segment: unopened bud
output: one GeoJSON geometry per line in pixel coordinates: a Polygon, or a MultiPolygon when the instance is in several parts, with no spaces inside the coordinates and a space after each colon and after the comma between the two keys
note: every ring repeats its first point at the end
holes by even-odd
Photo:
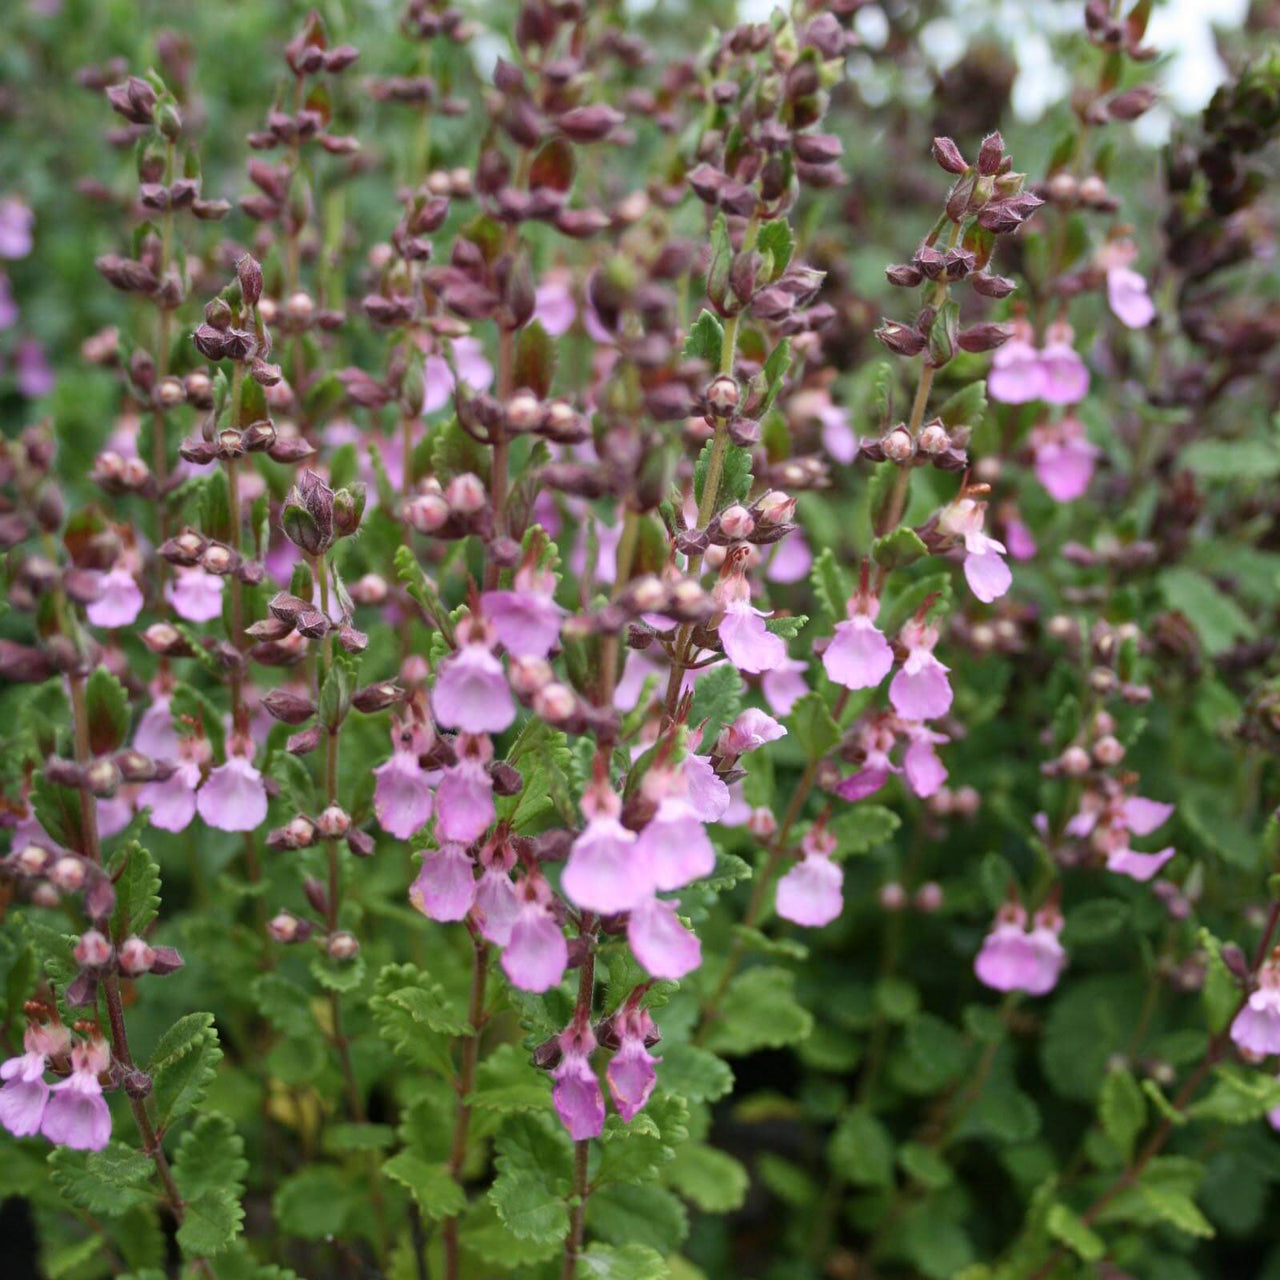
{"type": "Polygon", "coordinates": [[[445,499],[450,509],[459,515],[468,516],[474,515],[484,509],[487,501],[487,494],[482,480],[473,473],[462,473],[451,480],[445,491],[445,499]]]}
{"type": "Polygon", "coordinates": [[[709,411],[714,417],[729,418],[737,408],[740,400],[740,390],[735,379],[727,374],[722,374],[711,381],[703,394],[709,411]]]}
{"type": "Polygon", "coordinates": [[[1080,778],[1086,775],[1091,767],[1091,762],[1088,752],[1082,747],[1078,745],[1072,745],[1063,752],[1059,760],[1059,765],[1063,773],[1070,777],[1080,778]]]}
{"type": "Polygon", "coordinates": [[[1125,749],[1118,739],[1110,734],[1101,738],[1094,744],[1093,753],[1096,760],[1102,765],[1108,767],[1119,764],[1125,754],[1125,749]]]}
{"type": "Polygon", "coordinates": [[[909,432],[903,427],[897,427],[884,436],[880,442],[885,458],[895,463],[901,464],[907,462],[913,457],[915,450],[914,442],[909,432]]]}
{"type": "Polygon", "coordinates": [[[77,891],[83,886],[86,874],[84,864],[79,858],[64,856],[56,861],[48,872],[49,878],[61,891],[68,893],[77,891]]]}
{"type": "Polygon", "coordinates": [[[112,955],[112,948],[108,939],[99,930],[91,929],[81,935],[74,949],[74,957],[77,964],[84,968],[100,968],[109,963],[112,955]]]}
{"type": "Polygon", "coordinates": [[[320,835],[326,839],[338,839],[344,837],[350,828],[351,820],[348,814],[339,806],[335,804],[327,807],[320,815],[317,824],[320,835]]]}
{"type": "Polygon", "coordinates": [[[359,943],[354,935],[346,931],[340,931],[332,935],[329,939],[327,949],[331,958],[341,962],[352,960],[359,952],[359,943]]]}
{"type": "Polygon", "coordinates": [[[122,972],[129,976],[135,976],[151,971],[156,958],[156,953],[143,939],[135,935],[128,938],[121,944],[118,955],[119,966],[122,972]]]}

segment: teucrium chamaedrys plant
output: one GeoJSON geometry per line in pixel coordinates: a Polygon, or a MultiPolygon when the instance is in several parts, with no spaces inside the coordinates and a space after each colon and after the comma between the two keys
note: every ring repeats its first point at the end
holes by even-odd
{"type": "Polygon", "coordinates": [[[47,59],[21,69],[34,118],[69,121],[56,140],[17,117],[36,175],[81,173],[76,204],[0,160],[0,329],[18,330],[0,476],[6,576],[0,1037],[5,1191],[48,1276],[692,1277],[1206,1275],[1236,1268],[1231,1237],[1280,1259],[1266,1210],[1280,1172],[1266,1116],[1280,1114],[1280,967],[1275,950],[1276,528],[1274,201],[1266,180],[1280,114],[1276,56],[1241,62],[1200,119],[1179,121],[1159,175],[1127,126],[1159,102],[1144,1],[1084,3],[1069,104],[1033,128],[1009,115],[1003,52],[978,45],[937,82],[935,128],[919,100],[927,6],[801,5],[721,30],[697,6],[640,20],[574,0],[524,0],[496,59],[480,31],[495,15],[411,0],[399,18],[354,0],[276,30],[276,13],[243,14],[233,53],[200,12],[157,36],[32,5],[22,20],[47,59]],[[69,310],[52,284],[95,255],[107,283],[69,310]],[[118,166],[96,145],[105,95],[118,166]]]}

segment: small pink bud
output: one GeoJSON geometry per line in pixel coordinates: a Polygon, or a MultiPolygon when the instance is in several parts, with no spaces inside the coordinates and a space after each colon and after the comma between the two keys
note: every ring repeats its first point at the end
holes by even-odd
{"type": "Polygon", "coordinates": [[[294,942],[298,937],[300,922],[295,916],[288,912],[282,910],[268,922],[268,931],[272,939],[278,943],[287,944],[294,942]]]}
{"type": "Polygon", "coordinates": [[[1118,739],[1110,734],[1101,738],[1094,744],[1093,751],[1095,759],[1102,765],[1110,767],[1119,764],[1125,754],[1125,749],[1118,739]]]}
{"type": "MultiPolygon", "coordinates": [[[[37,875],[43,871],[49,858],[48,851],[39,845],[29,844],[20,851],[17,858],[18,865],[22,873],[29,875],[37,875]]],[[[67,861],[66,858],[59,861],[67,861]]]]}
{"type": "Polygon", "coordinates": [[[472,473],[462,473],[451,480],[445,492],[445,498],[451,511],[464,516],[473,515],[484,509],[487,501],[487,495],[484,484],[479,477],[472,473]]]}
{"type": "Polygon", "coordinates": [[[329,939],[327,949],[331,958],[340,961],[349,961],[357,955],[359,950],[359,942],[353,934],[347,931],[340,931],[333,934],[329,939]]]}
{"type": "Polygon", "coordinates": [[[1089,754],[1084,748],[1078,745],[1074,745],[1067,748],[1062,754],[1059,761],[1061,769],[1067,776],[1079,778],[1087,774],[1091,766],[1089,754]]]}
{"type": "Polygon", "coordinates": [[[908,902],[906,890],[899,882],[889,882],[881,887],[878,895],[881,906],[887,911],[896,912],[904,909],[908,902]]]}
{"type": "Polygon", "coordinates": [[[755,520],[747,510],[739,504],[735,503],[725,509],[720,516],[720,528],[727,537],[737,539],[744,539],[750,536],[755,530],[755,520]]]}
{"type": "Polygon", "coordinates": [[[756,501],[755,509],[760,525],[776,525],[788,523],[793,519],[796,507],[796,498],[778,490],[769,490],[756,501]]]}
{"type": "Polygon", "coordinates": [[[88,968],[100,968],[111,960],[112,950],[109,940],[98,930],[90,929],[81,936],[74,949],[75,960],[80,966],[88,968]]]}
{"type": "Polygon", "coordinates": [[[571,688],[561,683],[552,681],[536,691],[533,698],[533,709],[538,716],[552,724],[561,723],[573,715],[577,705],[577,699],[571,688]]]}
{"type": "Polygon", "coordinates": [[[135,976],[150,971],[155,963],[156,953],[143,939],[135,935],[128,938],[121,945],[119,951],[119,964],[122,972],[130,976],[135,976]]]}
{"type": "Polygon", "coordinates": [[[406,520],[418,533],[429,534],[436,532],[446,524],[451,514],[449,504],[440,494],[422,494],[414,497],[405,504],[404,513],[406,520]]]}
{"type": "Polygon", "coordinates": [[[897,427],[883,437],[880,443],[886,459],[899,464],[909,461],[913,455],[915,450],[914,442],[908,431],[903,427],[897,427]]]}
{"type": "Polygon", "coordinates": [[[337,804],[328,806],[320,815],[318,822],[318,829],[321,836],[326,839],[339,839],[345,836],[351,825],[351,820],[348,814],[337,804]]]}
{"type": "Polygon", "coordinates": [[[80,859],[68,855],[57,860],[49,871],[49,878],[61,891],[69,893],[74,892],[81,888],[85,879],[85,867],[80,859]]]}
{"type": "Polygon", "coordinates": [[[728,374],[721,374],[710,382],[704,392],[704,397],[709,411],[714,417],[725,418],[731,417],[740,402],[740,391],[736,380],[728,374]]]}
{"type": "Polygon", "coordinates": [[[747,823],[748,830],[758,839],[766,840],[772,837],[777,829],[777,821],[772,811],[766,807],[757,807],[752,810],[747,823]]]}
{"type": "Polygon", "coordinates": [[[927,881],[917,889],[914,900],[914,904],[917,910],[927,914],[932,914],[940,909],[944,900],[943,888],[935,881],[927,881]]]}

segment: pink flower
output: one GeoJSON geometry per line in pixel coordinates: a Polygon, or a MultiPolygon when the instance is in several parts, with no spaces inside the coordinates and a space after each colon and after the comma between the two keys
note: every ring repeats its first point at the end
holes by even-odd
{"type": "Polygon", "coordinates": [[[1124,325],[1132,329],[1146,328],[1155,317],[1155,305],[1149,296],[1147,282],[1141,274],[1126,266],[1114,266],[1106,272],[1107,297],[1111,310],[1124,325]]]}
{"type": "Polygon", "coordinates": [[[136,802],[139,809],[146,808],[150,810],[150,825],[160,830],[176,833],[186,829],[195,815],[197,806],[197,792],[201,778],[199,764],[186,759],[177,763],[174,773],[163,781],[151,781],[141,786],[137,795],[136,802]]]}
{"type": "Polygon", "coordinates": [[[564,1127],[576,1142],[599,1136],[603,1130],[605,1111],[604,1098],[597,1078],[589,1063],[589,1058],[596,1046],[596,1038],[587,1025],[567,1028],[559,1037],[561,1060],[553,1071],[553,1102],[564,1127]]]}
{"type": "Polygon", "coordinates": [[[200,623],[221,617],[222,607],[223,579],[200,568],[178,568],[175,581],[167,588],[167,593],[176,613],[186,621],[200,623]]]}
{"type": "Polygon", "coordinates": [[[926,798],[934,795],[945,783],[948,777],[948,771],[934,749],[936,744],[948,741],[945,736],[934,732],[923,725],[908,725],[907,730],[910,741],[903,762],[905,776],[911,789],[917,797],[926,798]]]}
{"type": "Polygon", "coordinates": [[[880,602],[868,592],[859,591],[849,602],[849,619],[836,624],[833,637],[823,654],[823,665],[831,680],[850,689],[876,688],[893,666],[893,651],[883,634],[874,624],[880,602]]]}
{"type": "Polygon", "coordinates": [[[410,901],[423,915],[440,922],[464,920],[475,900],[477,888],[474,876],[474,862],[463,845],[447,842],[439,849],[424,855],[421,869],[410,890],[410,901]]]}
{"type": "Polygon", "coordinates": [[[493,822],[496,814],[493,798],[492,780],[482,760],[472,755],[462,755],[456,764],[444,770],[437,788],[435,801],[437,834],[443,839],[469,845],[481,836],[493,822]]]}
{"type": "Polygon", "coordinates": [[[842,868],[832,860],[835,844],[834,838],[822,828],[814,828],[804,837],[802,858],[778,881],[776,893],[776,910],[780,917],[807,927],[821,927],[836,919],[842,911],[842,868]]]}
{"type": "Polygon", "coordinates": [[[385,831],[401,840],[407,840],[430,819],[433,807],[432,795],[427,772],[420,767],[417,750],[398,747],[387,761],[372,770],[375,777],[374,806],[379,823],[385,831]]]}
{"type": "Polygon", "coordinates": [[[727,784],[716,774],[708,756],[691,753],[685,756],[682,766],[682,771],[690,804],[703,822],[718,822],[729,808],[731,798],[727,784]]]}
{"type": "Polygon", "coordinates": [[[787,729],[767,713],[755,708],[748,708],[740,713],[733,722],[722,731],[717,742],[717,754],[724,757],[739,757],[785,736],[787,729]]]}
{"type": "Polygon", "coordinates": [[[939,518],[939,529],[944,533],[963,540],[966,552],[964,567],[966,579],[975,596],[984,603],[990,603],[1007,592],[1012,580],[1011,572],[1003,559],[1006,549],[1003,543],[984,534],[986,504],[962,494],[944,510],[939,518]]]}
{"type": "Polygon", "coordinates": [[[432,697],[432,705],[440,725],[474,734],[502,732],[515,720],[516,709],[501,663],[483,642],[464,643],[456,653],[441,664],[432,697]]]}
{"type": "Polygon", "coordinates": [[[1280,1053],[1280,970],[1271,962],[1263,965],[1258,975],[1258,985],[1234,1019],[1230,1031],[1231,1038],[1241,1048],[1259,1056],[1280,1053]]]}
{"type": "Polygon", "coordinates": [[[34,339],[25,339],[18,344],[15,359],[16,383],[21,394],[28,399],[38,399],[50,393],[55,386],[55,378],[42,344],[34,339]]]}
{"type": "Polygon", "coordinates": [[[49,1057],[65,1054],[70,1046],[70,1036],[63,1024],[42,1025],[31,1022],[24,1033],[24,1053],[0,1064],[0,1078],[5,1082],[0,1091],[0,1124],[15,1137],[29,1137],[39,1132],[51,1090],[43,1078],[49,1057]]]}
{"type": "Polygon", "coordinates": [[[1057,322],[1050,326],[1046,336],[1046,342],[1040,354],[1042,377],[1040,398],[1050,404],[1073,405],[1084,399],[1088,392],[1090,378],[1088,369],[1072,345],[1073,335],[1070,326],[1063,322],[1057,322]]]}
{"type": "Polygon", "coordinates": [[[124,567],[118,566],[98,576],[102,594],[86,606],[86,615],[90,623],[96,626],[111,628],[129,626],[137,619],[144,602],[143,594],[130,572],[124,567]]]}
{"type": "Polygon", "coordinates": [[[550,574],[522,570],[517,573],[513,590],[496,590],[483,593],[482,602],[485,617],[493,626],[499,639],[512,656],[545,658],[559,641],[560,625],[566,611],[555,603],[552,593],[554,580],[550,574]]]}
{"type": "Polygon", "coordinates": [[[936,659],[932,651],[939,638],[937,628],[927,624],[911,621],[902,628],[900,639],[907,649],[907,659],[890,684],[890,699],[897,714],[906,720],[921,721],[936,718],[946,714],[952,704],[952,693],[947,676],[948,669],[936,659]]]}
{"type": "Polygon", "coordinates": [[[268,799],[261,773],[243,756],[231,755],[224,764],[212,770],[197,796],[197,810],[205,823],[220,830],[234,832],[253,831],[264,821],[267,815],[268,799]]]}
{"type": "MultiPolygon", "coordinates": [[[[482,344],[477,339],[463,336],[452,340],[452,357],[460,380],[473,391],[484,391],[491,385],[493,378],[493,367],[484,356],[482,344]]],[[[439,354],[427,354],[424,363],[425,396],[423,414],[431,414],[445,407],[451,400],[455,387],[454,372],[446,358],[439,354]]]]}
{"type": "Polygon", "coordinates": [[[1014,512],[1006,513],[1004,521],[1004,530],[1009,553],[1015,560],[1024,561],[1031,559],[1038,553],[1038,547],[1030,528],[1014,512]]]}
{"type": "Polygon", "coordinates": [[[70,1076],[52,1087],[42,1118],[41,1131],[50,1142],[79,1150],[101,1151],[106,1145],[111,1135],[111,1119],[98,1077],[109,1066],[110,1054],[103,1040],[97,1039],[75,1045],[71,1052],[72,1072],[70,1076]]]}
{"type": "Polygon", "coordinates": [[[534,319],[540,323],[550,337],[560,337],[571,328],[576,318],[577,308],[569,282],[562,279],[548,279],[536,289],[534,319]]]}
{"type": "Polygon", "coordinates": [[[520,989],[536,993],[548,990],[560,982],[568,962],[568,949],[562,932],[542,895],[550,895],[544,881],[526,879],[520,889],[523,897],[502,956],[502,967],[513,984],[520,989]]]}
{"type": "Polygon", "coordinates": [[[774,545],[774,549],[765,566],[765,576],[770,581],[785,585],[802,581],[808,576],[813,563],[813,555],[801,531],[796,529],[774,545]]]}
{"type": "Polygon", "coordinates": [[[1175,809],[1174,805],[1138,796],[1132,796],[1125,799],[1122,806],[1124,820],[1130,832],[1138,836],[1145,836],[1152,833],[1171,817],[1175,809]]]}
{"type": "Polygon", "coordinates": [[[101,798],[96,801],[96,818],[99,834],[102,838],[106,839],[118,834],[126,829],[133,817],[132,806],[124,794],[119,794],[108,798],[101,798]]]}
{"type": "Polygon", "coordinates": [[[640,832],[634,848],[635,859],[647,872],[646,879],[660,891],[676,890],[710,874],[715,868],[716,854],[698,813],[685,797],[669,796],[661,801],[654,816],[640,832]]]}
{"type": "Polygon", "coordinates": [[[139,719],[133,738],[133,748],[153,760],[170,761],[178,759],[182,741],[174,727],[169,696],[159,694],[139,719]]]}
{"type": "Polygon", "coordinates": [[[14,197],[0,198],[0,258],[14,260],[23,258],[30,254],[33,244],[34,213],[24,202],[14,197]]]}
{"type": "Polygon", "coordinates": [[[637,835],[623,827],[616,817],[608,813],[597,813],[573,842],[560,884],[566,896],[578,907],[608,915],[621,913],[637,905],[653,892],[652,875],[646,859],[637,848],[637,835]]]}
{"type": "Polygon", "coordinates": [[[675,904],[652,896],[629,912],[627,930],[628,942],[637,960],[653,977],[678,980],[699,966],[701,960],[701,947],[698,938],[681,924],[677,918],[675,904]]]}
{"type": "Polygon", "coordinates": [[[481,848],[479,858],[482,874],[476,886],[475,903],[475,918],[481,934],[486,940],[501,946],[506,946],[521,906],[516,887],[509,874],[515,860],[515,853],[508,846],[489,843],[481,848]]]}
{"type": "Polygon", "coordinates": [[[1125,875],[1138,882],[1146,882],[1153,878],[1175,854],[1174,847],[1168,847],[1156,853],[1151,854],[1139,853],[1126,845],[1108,854],[1106,864],[1108,870],[1125,875]]]}
{"type": "Polygon", "coordinates": [[[762,691],[772,710],[779,716],[785,716],[789,714],[797,701],[808,692],[808,664],[804,661],[788,657],[776,667],[764,673],[762,679],[762,691]]]}
{"type": "Polygon", "coordinates": [[[624,1007],[614,1020],[621,1044],[608,1065],[606,1076],[615,1107],[624,1121],[629,1123],[648,1101],[656,1081],[655,1063],[662,1060],[649,1054],[647,1046],[656,1038],[656,1029],[648,1012],[640,1008],[630,1009],[624,1007]]]}
{"type": "Polygon", "coordinates": [[[991,399],[1008,404],[1021,404],[1040,399],[1044,380],[1039,353],[1031,342],[1031,330],[1025,324],[1017,327],[1015,336],[995,350],[987,386],[991,399]]]}
{"type": "Polygon", "coordinates": [[[842,798],[854,802],[864,799],[881,788],[893,773],[900,772],[900,768],[892,763],[890,754],[896,742],[896,723],[891,716],[879,716],[862,725],[858,737],[858,745],[863,756],[862,768],[856,773],[842,780],[834,789],[836,794],[842,798]]]}
{"type": "Polygon", "coordinates": [[[1068,414],[1055,426],[1039,426],[1032,434],[1037,478],[1052,498],[1059,503],[1074,501],[1085,493],[1093,475],[1096,460],[1101,450],[1086,439],[1083,424],[1073,414],[1068,414]]]}
{"type": "Polygon", "coordinates": [[[986,986],[1004,992],[1019,990],[1032,995],[1046,995],[1056,984],[1067,957],[1057,936],[1063,924],[1055,909],[1045,908],[1036,914],[1035,927],[1029,933],[1026,928],[1026,912],[1018,904],[1009,904],[1000,909],[992,929],[985,939],[975,961],[975,973],[986,986]]]}
{"type": "Polygon", "coordinates": [[[748,598],[727,603],[718,631],[725,654],[738,669],[746,673],[759,673],[775,667],[785,660],[787,656],[785,644],[779,636],[768,632],[763,612],[754,608],[748,598]]]}

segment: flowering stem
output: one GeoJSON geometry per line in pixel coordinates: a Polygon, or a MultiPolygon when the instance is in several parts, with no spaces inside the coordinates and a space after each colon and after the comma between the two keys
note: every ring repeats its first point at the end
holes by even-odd
{"type": "MultiPolygon", "coordinates": [[[[478,932],[473,932],[473,965],[468,1017],[470,1033],[463,1038],[460,1068],[456,1086],[458,1094],[449,1162],[450,1177],[460,1184],[463,1165],[465,1160],[471,1113],[470,1097],[474,1089],[481,1033],[485,1019],[484,1007],[489,955],[488,944],[478,932]]],[[[446,1280],[458,1280],[460,1263],[458,1231],[459,1221],[457,1215],[445,1219],[442,1225],[446,1280]]]]}
{"type": "MultiPolygon", "coordinates": [[[[143,1146],[144,1153],[152,1159],[162,1186],[167,1204],[176,1222],[181,1225],[186,1207],[175,1182],[160,1140],[143,1098],[134,1096],[125,1090],[143,1146]]],[[[103,977],[102,984],[111,1032],[112,1056],[131,1075],[134,1065],[128,1041],[118,977],[112,973],[103,977]]],[[[75,757],[78,764],[85,767],[92,759],[84,676],[73,674],[68,677],[73,716],[75,757]]],[[[93,797],[82,787],[79,791],[84,839],[84,851],[89,860],[100,867],[103,863],[93,797]]],[[[211,1268],[204,1262],[205,1273],[212,1274],[211,1268]]]]}
{"type": "MultiPolygon", "coordinates": [[[[1201,1060],[1184,1082],[1170,1104],[1171,1110],[1164,1116],[1151,1136],[1129,1166],[1094,1201],[1081,1215],[1081,1221],[1089,1227],[1113,1199],[1138,1180],[1149,1163],[1160,1153],[1174,1128],[1174,1116],[1183,1111],[1212,1069],[1222,1057],[1230,1043],[1231,1026],[1248,1001],[1250,993],[1246,990],[1222,1028],[1212,1036],[1201,1060]]],[[[1251,972],[1257,972],[1265,959],[1280,920],[1280,900],[1272,902],[1262,935],[1252,961],[1251,972]]],[[[1043,1280],[1052,1274],[1064,1251],[1059,1246],[1028,1280],[1043,1280]]]]}
{"type": "MultiPolygon", "coordinates": [[[[769,843],[767,857],[754,885],[742,923],[748,929],[755,926],[764,909],[770,884],[783,857],[791,831],[800,814],[816,780],[820,761],[812,761],[805,768],[780,825],[769,843]]],[[[737,934],[733,941],[721,976],[702,1010],[701,1022],[693,1043],[700,1045],[704,1042],[718,1013],[718,1008],[741,962],[745,946],[743,935],[737,934]]],[[[841,692],[833,708],[833,716],[838,724],[842,716],[849,697],[849,689],[841,692]]]]}
{"type": "MultiPolygon", "coordinates": [[[[586,1203],[589,1194],[588,1171],[590,1139],[575,1142],[573,1186],[570,1203],[568,1231],[566,1235],[561,1280],[575,1280],[578,1260],[584,1237],[586,1203]]],[[[594,995],[595,939],[595,921],[588,916],[583,922],[580,935],[587,940],[588,947],[580,965],[578,992],[572,1026],[586,1025],[590,1020],[594,995]]]]}

